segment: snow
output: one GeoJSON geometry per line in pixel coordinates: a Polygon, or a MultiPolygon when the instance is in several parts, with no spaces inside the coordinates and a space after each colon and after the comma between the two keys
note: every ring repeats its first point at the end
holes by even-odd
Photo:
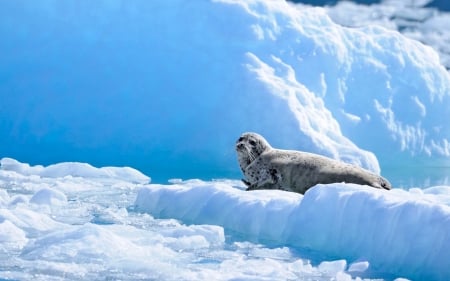
{"type": "MultiPolygon", "coordinates": [[[[227,230],[241,234],[255,243],[264,243],[275,246],[285,245],[317,251],[329,257],[342,257],[350,261],[368,260],[373,270],[417,278],[423,280],[443,280],[450,275],[450,232],[450,206],[445,204],[450,188],[444,187],[430,199],[422,194],[400,190],[388,192],[371,188],[348,184],[319,185],[309,191],[303,196],[280,191],[263,191],[245,192],[228,184],[193,181],[182,184],[166,185],[151,185],[140,190],[136,200],[137,209],[161,218],[175,218],[187,223],[217,224],[222,226],[227,230]]],[[[351,267],[352,271],[363,270],[369,266],[364,263],[358,263],[351,267]]],[[[345,269],[346,265],[333,265],[345,269]]],[[[331,272],[340,271],[332,268],[331,272]]]]}
{"type": "MultiPolygon", "coordinates": [[[[91,176],[67,175],[65,163],[55,164],[52,177],[37,176],[35,172],[48,167],[29,165],[8,159],[2,159],[7,169],[0,167],[0,278],[8,280],[96,280],[100,279],[145,280],[151,279],[168,280],[290,280],[294,279],[311,280],[407,280],[446,280],[450,274],[449,268],[450,186],[441,186],[419,189],[383,191],[366,186],[347,184],[318,185],[303,195],[281,191],[245,191],[242,183],[236,180],[203,181],[199,180],[176,180],[167,185],[139,183],[142,175],[135,170],[136,179],[118,179],[113,175],[105,177],[99,168],[100,178],[92,175],[92,166],[77,162],[75,173],[91,176]]],[[[114,168],[128,173],[132,168],[114,168]]]]}
{"type": "Polygon", "coordinates": [[[389,29],[396,30],[408,37],[419,41],[434,48],[439,53],[441,62],[448,69],[450,69],[450,49],[448,48],[450,41],[450,33],[447,27],[450,21],[450,14],[448,11],[448,3],[440,3],[447,8],[447,12],[441,11],[433,7],[429,7],[427,4],[440,4],[435,1],[421,1],[407,0],[403,1],[393,0],[385,0],[371,5],[364,5],[349,1],[341,1],[333,6],[326,7],[328,13],[332,19],[341,24],[347,26],[354,26],[379,25],[389,29]]]}
{"type": "Polygon", "coordinates": [[[365,261],[361,262],[355,262],[350,265],[348,271],[351,272],[363,272],[367,270],[369,266],[369,262],[365,261]]]}
{"type": "Polygon", "coordinates": [[[0,12],[0,64],[5,66],[0,72],[0,133],[0,155],[35,164],[49,164],[71,161],[86,162],[96,166],[131,166],[156,177],[158,182],[174,177],[189,178],[237,177],[240,173],[235,163],[234,141],[243,131],[261,132],[275,147],[306,150],[360,165],[376,172],[404,166],[404,162],[448,166],[450,130],[442,118],[449,115],[450,75],[441,63],[445,44],[433,49],[385,27],[367,25],[366,15],[380,10],[380,18],[397,28],[400,15],[391,20],[390,14],[408,14],[408,22],[421,22],[424,16],[427,22],[408,32],[429,37],[447,30],[447,15],[413,5],[407,10],[395,7],[401,4],[362,7],[344,3],[332,8],[298,6],[282,1],[242,0],[224,1],[140,1],[132,3],[99,1],[79,4],[61,3],[54,0],[46,0],[23,6],[19,2],[4,3],[0,12]],[[358,28],[345,27],[339,24],[362,26],[358,28]],[[439,28],[433,33],[427,32],[432,28],[439,28]]]}
{"type": "Polygon", "coordinates": [[[48,205],[57,204],[57,202],[65,203],[67,200],[66,196],[62,193],[56,190],[54,190],[47,188],[43,188],[36,192],[32,197],[29,202],[31,203],[48,205]]]}
{"type": "MultiPolygon", "coordinates": [[[[324,261],[315,265],[308,259],[301,257],[287,246],[274,247],[231,238],[222,225],[213,224],[185,224],[172,218],[162,219],[134,210],[138,189],[151,188],[149,184],[137,183],[141,176],[137,173],[136,179],[123,180],[112,177],[87,177],[72,175],[45,177],[35,175],[36,170],[48,168],[40,166],[36,167],[17,162],[13,169],[11,165],[1,166],[0,173],[1,198],[0,213],[0,278],[8,280],[80,280],[118,279],[123,280],[221,280],[240,279],[281,280],[302,278],[351,280],[350,274],[345,272],[345,261],[324,261]]],[[[92,174],[92,167],[78,163],[76,173],[92,174]]],[[[54,175],[68,172],[62,162],[54,166],[54,175]]],[[[207,183],[198,180],[189,182],[193,185],[203,185],[207,183]]],[[[216,184],[229,186],[230,180],[225,180],[216,184]]],[[[12,159],[2,159],[1,163],[12,163],[12,159]]]]}
{"type": "Polygon", "coordinates": [[[121,180],[126,180],[137,183],[149,183],[151,178],[134,169],[129,167],[108,167],[96,168],[86,163],[81,163],[71,162],[54,164],[46,167],[39,165],[31,167],[29,164],[21,163],[14,159],[8,158],[4,158],[0,160],[0,164],[3,170],[17,171],[25,175],[34,175],[49,178],[54,178],[70,176],[89,178],[111,178],[121,180]]]}

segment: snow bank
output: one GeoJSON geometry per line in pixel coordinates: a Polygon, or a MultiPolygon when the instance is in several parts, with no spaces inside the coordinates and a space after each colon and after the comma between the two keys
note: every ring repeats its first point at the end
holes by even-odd
{"type": "Polygon", "coordinates": [[[397,190],[386,192],[367,187],[347,184],[319,185],[307,192],[304,196],[280,191],[258,191],[246,192],[223,183],[188,182],[180,185],[151,185],[140,190],[135,203],[138,209],[160,218],[175,218],[190,224],[213,224],[222,226],[227,230],[241,234],[246,239],[271,245],[287,245],[319,252],[329,257],[336,257],[356,262],[353,269],[369,267],[364,261],[369,262],[371,271],[380,272],[422,280],[445,280],[450,274],[450,207],[439,201],[440,196],[446,198],[450,193],[450,188],[444,188],[430,196],[426,196],[422,193],[397,190]]]}
{"type": "Polygon", "coordinates": [[[0,86],[0,155],[46,164],[68,160],[87,162],[97,165],[131,165],[147,173],[172,171],[171,176],[188,178],[199,176],[223,177],[238,174],[233,144],[242,131],[256,131],[264,135],[276,147],[307,150],[358,164],[374,171],[381,170],[374,152],[382,164],[395,164],[412,159],[431,160],[450,156],[449,143],[450,131],[442,116],[449,116],[450,78],[434,50],[395,32],[375,27],[353,29],[340,26],[331,20],[324,9],[296,6],[283,1],[241,0],[227,1],[140,1],[133,3],[96,1],[73,6],[53,0],[32,2],[24,8],[17,2],[5,3],[0,12],[0,35],[4,44],[0,44],[0,63],[5,66],[0,73],[3,81],[0,86]]]}
{"type": "Polygon", "coordinates": [[[129,167],[106,167],[96,168],[86,163],[79,163],[75,162],[54,164],[44,167],[40,165],[32,166],[26,163],[22,163],[14,159],[8,158],[4,158],[0,160],[0,169],[7,171],[14,171],[24,175],[35,175],[48,178],[60,178],[68,176],[90,178],[107,178],[127,181],[135,183],[149,183],[151,178],[134,169],[129,167]]]}

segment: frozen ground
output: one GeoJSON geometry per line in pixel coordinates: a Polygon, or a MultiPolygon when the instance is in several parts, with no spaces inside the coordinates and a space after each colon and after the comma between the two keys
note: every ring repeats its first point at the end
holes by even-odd
{"type": "Polygon", "coordinates": [[[62,163],[45,167],[33,167],[5,157],[0,163],[0,279],[6,280],[240,280],[357,280],[374,278],[388,280],[404,276],[416,280],[447,280],[450,275],[450,187],[433,187],[425,189],[382,191],[367,187],[341,184],[315,187],[304,196],[288,192],[268,191],[244,192],[239,181],[221,180],[211,182],[174,180],[168,185],[149,184],[149,178],[130,168],[95,168],[87,164],[75,163],[62,163]]]}

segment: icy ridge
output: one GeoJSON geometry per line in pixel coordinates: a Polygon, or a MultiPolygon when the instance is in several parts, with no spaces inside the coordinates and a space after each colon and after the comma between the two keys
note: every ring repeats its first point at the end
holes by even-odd
{"type": "MultiPolygon", "coordinates": [[[[296,194],[279,191],[264,191],[246,192],[223,183],[192,182],[179,185],[152,185],[142,188],[139,192],[135,203],[138,209],[158,217],[179,219],[184,222],[197,224],[201,223],[220,225],[227,230],[245,234],[246,239],[276,245],[288,245],[320,252],[330,257],[344,258],[350,261],[368,261],[372,271],[381,272],[423,280],[445,280],[450,274],[450,208],[438,199],[421,192],[397,190],[386,192],[367,187],[348,184],[318,185],[303,196],[296,194]]],[[[446,188],[444,194],[450,193],[450,189],[446,188]]]]}

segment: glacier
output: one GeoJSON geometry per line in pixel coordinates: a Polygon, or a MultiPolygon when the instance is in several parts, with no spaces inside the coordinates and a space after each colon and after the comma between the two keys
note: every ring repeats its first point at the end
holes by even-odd
{"type": "Polygon", "coordinates": [[[49,164],[74,161],[90,163],[99,166],[133,166],[162,182],[172,177],[197,178],[238,177],[233,146],[236,137],[245,131],[258,131],[277,147],[310,151],[359,165],[376,172],[415,163],[422,166],[448,166],[450,129],[442,118],[449,115],[450,78],[436,51],[395,31],[371,24],[352,29],[335,23],[325,8],[300,6],[281,1],[205,1],[197,2],[177,0],[167,2],[139,1],[127,4],[119,0],[90,3],[61,3],[55,0],[45,0],[23,6],[20,1],[2,3],[0,14],[0,64],[4,66],[0,71],[0,133],[0,155],[35,164],[49,164]]]}

